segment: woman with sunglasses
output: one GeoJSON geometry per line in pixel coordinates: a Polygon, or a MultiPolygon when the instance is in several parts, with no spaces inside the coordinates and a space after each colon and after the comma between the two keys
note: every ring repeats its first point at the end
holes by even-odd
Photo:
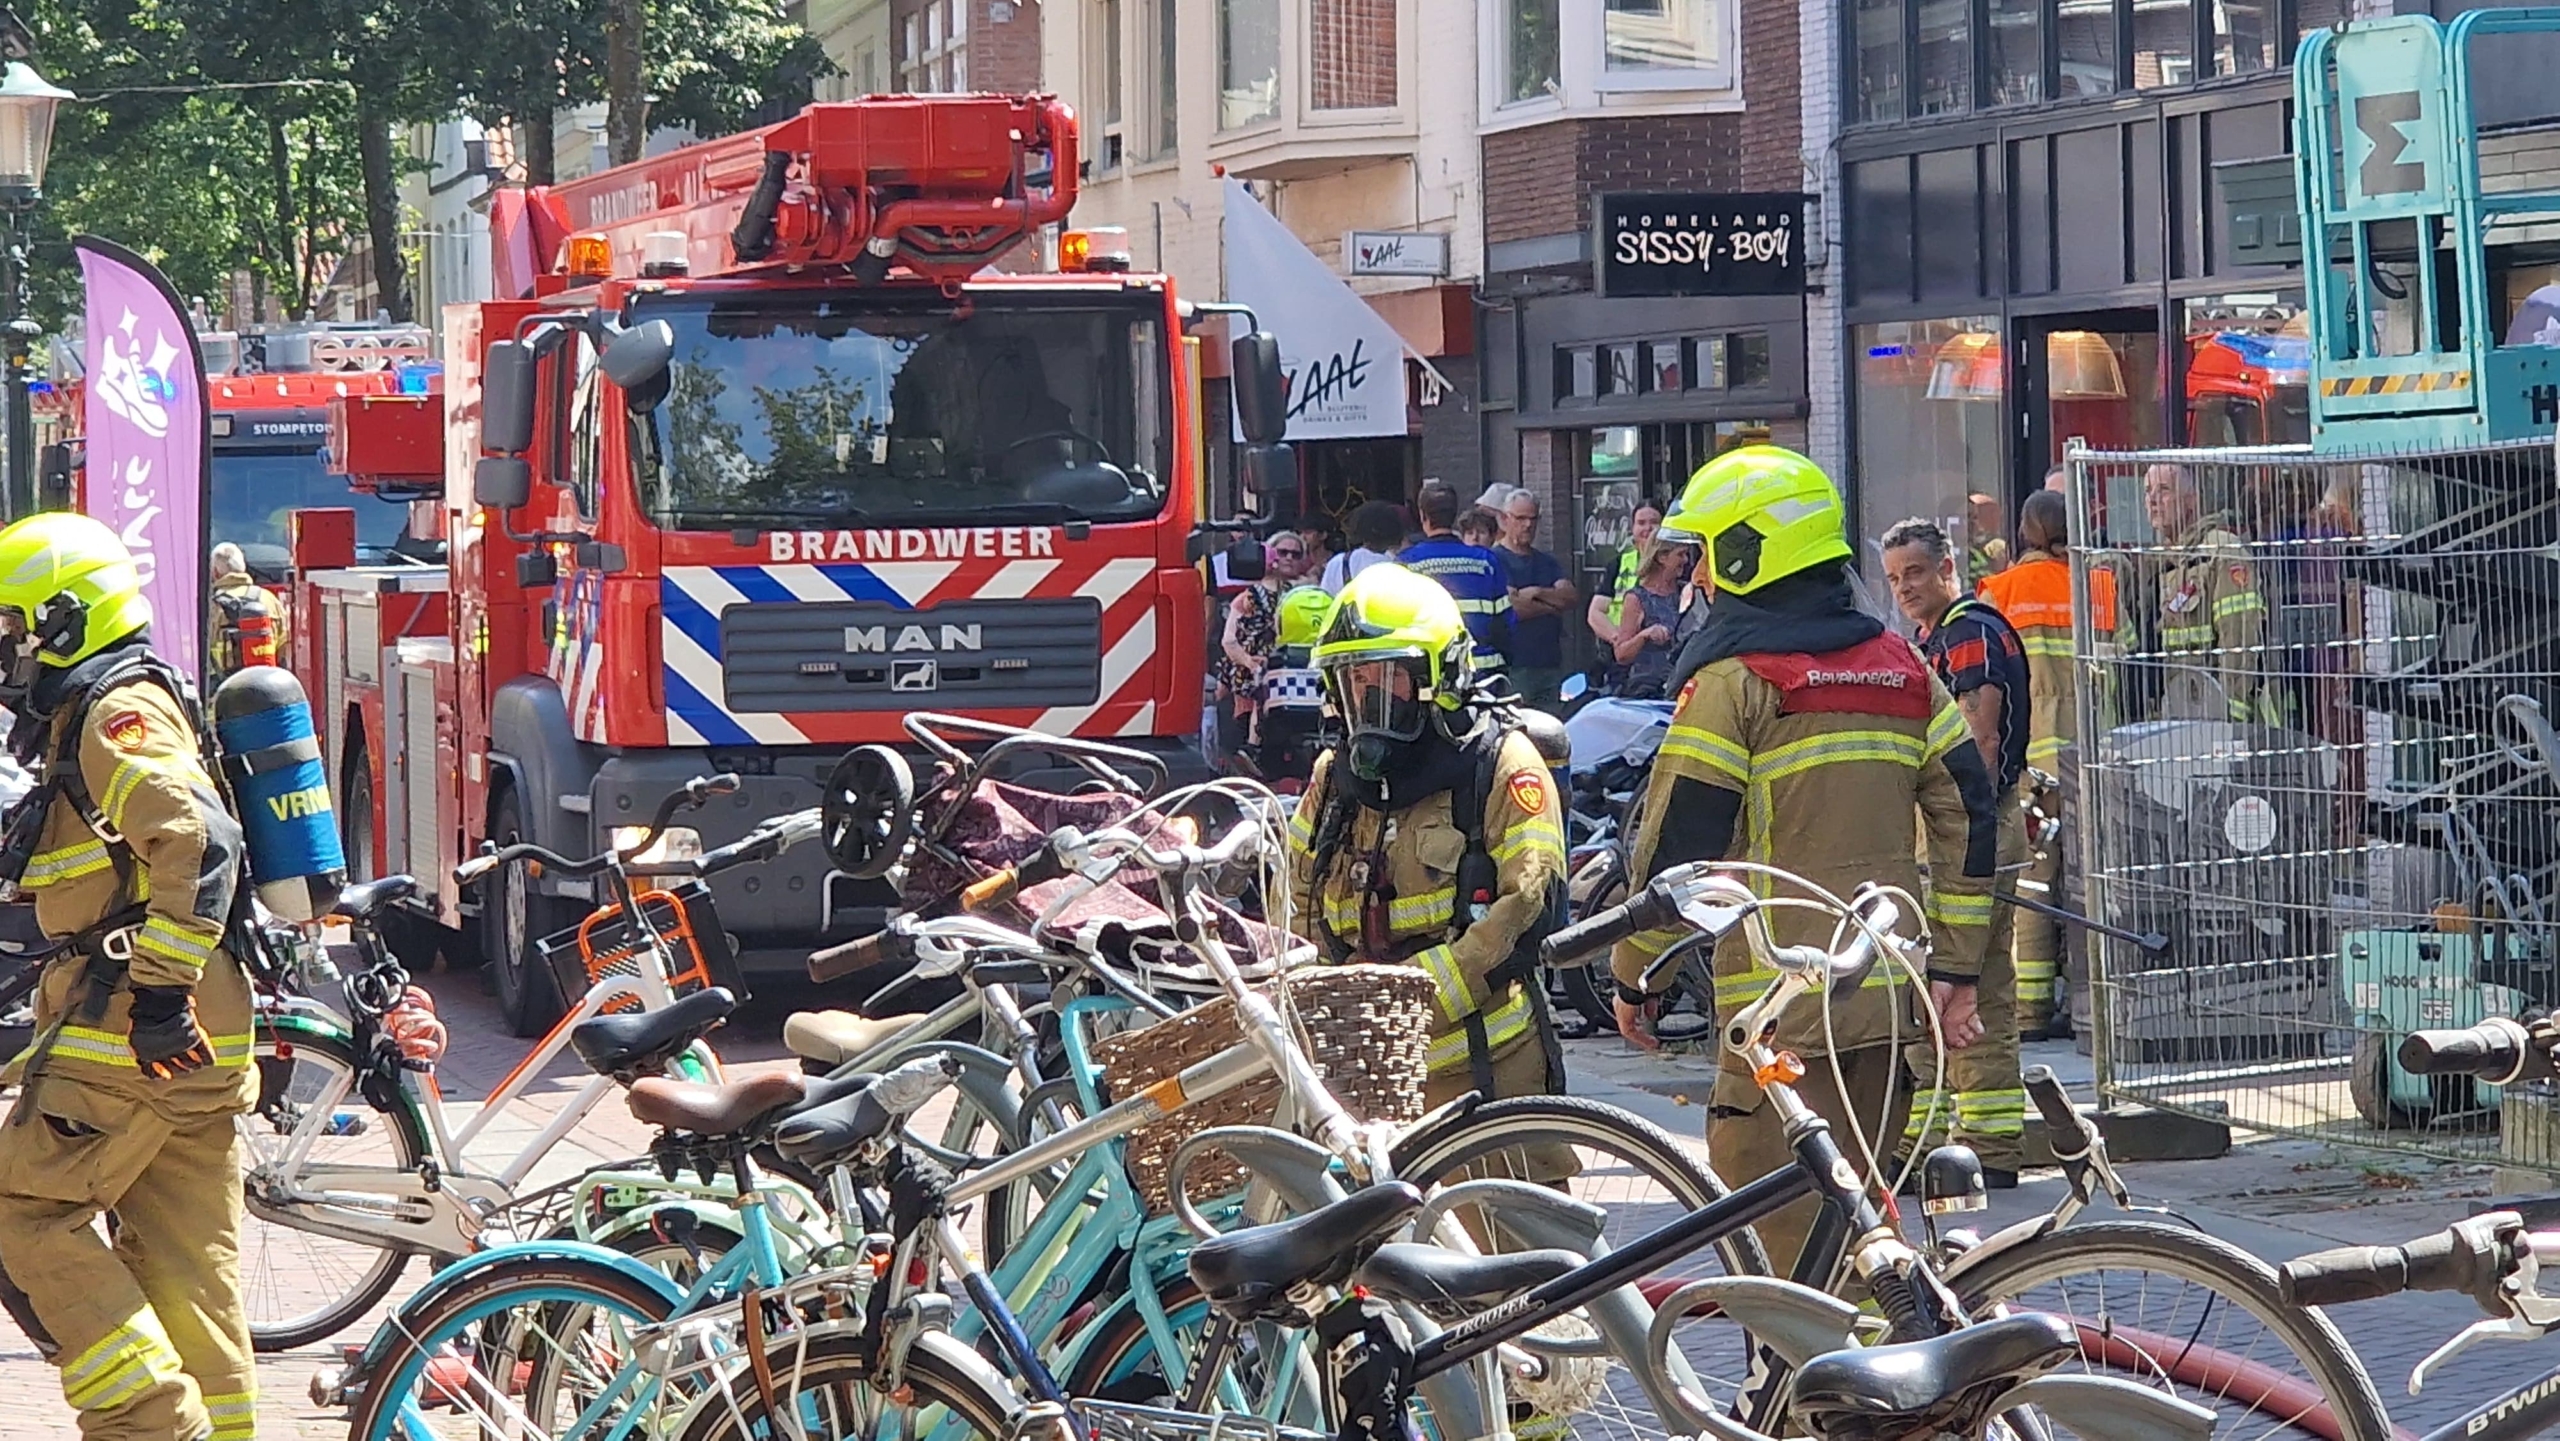
{"type": "Polygon", "coordinates": [[[1221,749],[1232,757],[1256,741],[1254,720],[1259,707],[1261,674],[1278,640],[1278,597],[1304,570],[1306,546],[1293,531],[1283,531],[1266,543],[1264,575],[1239,593],[1227,606],[1218,669],[1221,692],[1219,711],[1221,749]]]}

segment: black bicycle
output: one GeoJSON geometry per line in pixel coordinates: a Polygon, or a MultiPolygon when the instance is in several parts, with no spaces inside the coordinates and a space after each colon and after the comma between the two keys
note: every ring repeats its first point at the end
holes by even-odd
{"type": "MultiPolygon", "coordinates": [[[[2302,1305],[2337,1305],[2414,1291],[2464,1293],[2479,1305],[2488,1318],[2465,1328],[2415,1365],[2407,1387],[2419,1395],[2430,1373],[2483,1340],[2532,1341],[2560,1332],[2560,1299],[2539,1292],[2540,1272],[2560,1264],[2560,1197],[2517,1198],[2405,1246],[2348,1246],[2303,1256],[2279,1268],[2286,1298],[2302,1305]]],[[[2539,1016],[2528,1021],[2497,1018],[2466,1029],[2414,1032],[2400,1044],[2400,1064],[2415,1075],[2466,1075],[2499,1086],[2560,1079],[2560,1021],[2539,1016]]],[[[2469,1410],[2463,1416],[2425,1434],[2421,1441],[2519,1441],[2560,1428],[2560,1369],[2553,1369],[2469,1410]]]]}
{"type": "MultiPolygon", "coordinates": [[[[1859,985],[1879,961],[1922,972],[1917,946],[1891,934],[1898,908],[1878,890],[1828,905],[1847,940],[1828,947],[1776,945],[1760,898],[1724,864],[1667,871],[1632,899],[1555,936],[1549,957],[1587,953],[1639,932],[1681,925],[1718,940],[1739,928],[1774,983],[1722,1026],[1721,1042],[1759,1081],[1789,1140],[1795,1162],[1594,1257],[1556,1246],[1473,1255],[1389,1238],[1409,1224],[1438,1239],[1458,1202],[1396,1185],[1374,1187],[1293,1220],[1206,1241],[1191,1254],[1191,1275],[1215,1307],[1235,1323],[1313,1327],[1331,1361],[1329,1413],[1344,1441],[1405,1441],[1416,1394],[1437,1412],[1451,1394],[1449,1378],[1474,1364],[1472,1404],[1491,1417],[1549,1411],[1598,1349],[1577,1313],[1633,1287],[1653,1315],[1647,1348],[1635,1358],[1611,1344],[1635,1385],[1611,1387],[1619,1415],[1649,1405],[1650,1432],[1728,1438],[1787,1433],[1852,1438],[1983,1434],[1988,1427],[2031,1441],[2057,1435],[2205,1437],[2236,1410],[2242,1434],[2296,1434],[2373,1441],[2388,1434],[2369,1382],[2324,1316],[2279,1305],[2262,1263],[2251,1263],[2264,1295],[2215,1274],[2216,1304],[2253,1313],[2310,1374],[2299,1388],[2219,1389],[2178,1374],[2192,1355],[2214,1353],[2196,1334],[2158,1336],[2011,1304],[2024,1272],[2087,1273],[2085,1253],[2022,1267],[2017,1253],[2075,1233],[2039,1217],[1944,1265],[1907,1242],[1831,1129],[1793,1089],[1803,1065],[1771,1044],[1779,1017],[1809,994],[1859,985]],[[1667,1291],[1653,1278],[1667,1266],[1809,1196],[1819,1215],[1790,1280],[1744,1275],[1704,1276],[1667,1291]],[[1704,1369],[1677,1338],[1683,1320],[1716,1312],[1751,1354],[1750,1379],[1726,1401],[1695,1382],[1704,1369]],[[1830,1294],[1837,1269],[1882,1312],[1882,1333],[1857,1307],[1830,1294]]],[[[2030,1082],[2082,1201],[2101,1186],[2122,1196],[2099,1144],[2048,1070],[2030,1082]]],[[[2210,1255],[2219,1242],[2152,1220],[2085,1227],[2146,1267],[2172,1244],[2210,1255]]],[[[1979,1167],[1952,1147],[1927,1169],[1967,1192],[1979,1186],[1979,1167]]],[[[1501,1180],[1461,1182],[1489,1203],[1465,1229],[1480,1237],[1499,1226],[1501,1180]]],[[[1578,1403],[1587,1409],[1604,1381],[1584,1381],[1578,1403]]]]}

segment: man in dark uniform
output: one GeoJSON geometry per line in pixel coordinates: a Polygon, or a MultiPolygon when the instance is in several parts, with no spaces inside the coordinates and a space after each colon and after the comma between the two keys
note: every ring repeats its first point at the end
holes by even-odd
{"type": "MultiPolygon", "coordinates": [[[[2023,641],[1995,606],[1960,591],[1953,542],[1938,525],[1913,518],[1888,528],[1882,540],[1884,574],[1899,609],[1918,627],[1924,654],[1953,699],[1993,781],[1999,805],[1998,864],[2013,885],[2027,861],[2023,790],[2031,723],[2030,679],[2023,641]]],[[[2018,994],[2012,949],[2013,907],[1998,904],[1992,913],[1976,995],[1982,1040],[1947,1056],[1947,1086],[1939,1085],[1935,1048],[1924,1039],[1908,1050],[1917,1087],[1903,1138],[1905,1154],[1915,1154],[1951,1138],[1976,1150],[1990,1186],[2014,1188],[2021,1165],[2025,1096],[2019,1074],[2018,994]]]]}

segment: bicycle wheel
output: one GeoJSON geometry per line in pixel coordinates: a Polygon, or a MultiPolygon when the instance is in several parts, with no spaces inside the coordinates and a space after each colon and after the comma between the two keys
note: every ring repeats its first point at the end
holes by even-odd
{"type": "Polygon", "coordinates": [[[910,1438],[956,1441],[968,1434],[1000,1441],[1009,1436],[1016,1400],[928,1344],[910,1350],[903,1378],[905,1400],[893,1400],[873,1385],[869,1337],[836,1331],[798,1344],[786,1338],[773,1342],[773,1407],[768,1409],[756,1386],[736,1379],[699,1399],[681,1434],[681,1441],[905,1441],[910,1438]]]}
{"type": "Polygon", "coordinates": [[[641,1441],[667,1436],[692,1397],[659,1384],[643,1370],[622,1386],[614,1380],[635,1350],[638,1331],[668,1318],[674,1306],[665,1293],[598,1259],[553,1255],[495,1266],[418,1308],[394,1313],[395,1338],[366,1380],[349,1433],[350,1441],[482,1441],[499,1436],[534,1441],[563,1434],[588,1409],[596,1406],[609,1431],[641,1441]]]}
{"type": "MultiPolygon", "coordinates": [[[[1565,1096],[1533,1096],[1487,1102],[1403,1138],[1392,1155],[1400,1177],[1426,1190],[1477,1177],[1530,1177],[1530,1148],[1570,1147],[1581,1169],[1562,1189],[1605,1215],[1601,1239],[1613,1250],[1728,1194],[1693,1149],[1643,1118],[1601,1101],[1565,1096]]],[[[1595,1318],[1587,1311],[1535,1331],[1519,1344],[1550,1361],[1550,1376],[1537,1387],[1520,1387],[1513,1398],[1514,1430],[1536,1423],[1542,1436],[1566,1434],[1609,1441],[1661,1438],[1683,1429],[1666,1421],[1622,1361],[1630,1339],[1623,1329],[1603,1338],[1616,1344],[1605,1356],[1588,1354],[1595,1318]],[[1567,1356],[1578,1342],[1585,1354],[1567,1356]]],[[[1703,1318],[1680,1327],[1676,1344],[1698,1390],[1719,1409],[1731,1405],[1750,1373],[1752,1346],[1744,1329],[1720,1318],[1703,1318]]],[[[1648,1308],[1684,1283],[1712,1275],[1767,1275],[1767,1258],[1755,1234],[1746,1229],[1647,1273],[1636,1282],[1648,1308]]],[[[1554,1237],[1525,1234],[1503,1217],[1468,1204],[1451,1213],[1486,1251],[1534,1249],[1560,1243],[1554,1237]]]]}
{"type": "Polygon", "coordinates": [[[2218,1411],[2217,1438],[2293,1437],[2329,1441],[2385,1441],[2394,1434],[2371,1379],[2332,1322],[2316,1308],[2290,1308],[2280,1300],[2276,1274],[2265,1262],[2210,1234],[2157,1222],[2130,1219],[2083,1223],[2049,1232],[1988,1256],[1959,1258],[1945,1278],[1976,1317],[1994,1309],[2047,1312],[2071,1319],[2081,1330],[2083,1371],[2150,1384],[2218,1411]]]}
{"type": "Polygon", "coordinates": [[[283,1202],[280,1181],[290,1160],[296,1169],[359,1167],[391,1175],[414,1171],[428,1150],[423,1130],[413,1111],[375,1112],[355,1091],[359,1060],[345,1038],[320,1033],[283,1033],[262,1025],[255,1045],[262,1090],[255,1108],[238,1119],[246,1203],[240,1234],[241,1293],[255,1351],[268,1354],[307,1345],[338,1333],[370,1312],[394,1288],[413,1253],[298,1228],[288,1219],[297,1215],[361,1226],[373,1219],[366,1212],[303,1201],[283,1202]]]}

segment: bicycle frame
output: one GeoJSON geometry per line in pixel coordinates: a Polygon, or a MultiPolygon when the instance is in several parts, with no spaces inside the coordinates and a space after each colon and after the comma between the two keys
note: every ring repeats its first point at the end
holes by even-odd
{"type": "MultiPolygon", "coordinates": [[[[450,1124],[442,1091],[431,1074],[403,1076],[402,1097],[420,1118],[437,1174],[433,1181],[414,1172],[378,1166],[310,1166],[310,1151],[354,1086],[355,1076],[339,1078],[310,1105],[287,1141],[268,1184],[282,1192],[283,1206],[268,1203],[257,1212],[270,1223],[366,1244],[398,1246],[448,1258],[470,1253],[487,1210],[506,1205],[533,1170],[616,1088],[610,1077],[592,1076],[546,1125],[493,1174],[470,1164],[470,1147],[564,1049],[575,1026],[628,999],[646,1010],[661,1009],[673,1000],[658,949],[650,947],[651,961],[632,976],[609,976],[595,985],[506,1076],[459,1129],[450,1124]],[[299,1207],[325,1207],[362,1214],[362,1223],[309,1214],[299,1207]]],[[[293,1032],[351,1042],[354,1027],[340,1012],[303,997],[286,1009],[259,1017],[259,1029],[287,1045],[293,1032]]],[[[723,1076],[716,1055],[698,1042],[690,1052],[711,1081],[723,1076]]]]}

